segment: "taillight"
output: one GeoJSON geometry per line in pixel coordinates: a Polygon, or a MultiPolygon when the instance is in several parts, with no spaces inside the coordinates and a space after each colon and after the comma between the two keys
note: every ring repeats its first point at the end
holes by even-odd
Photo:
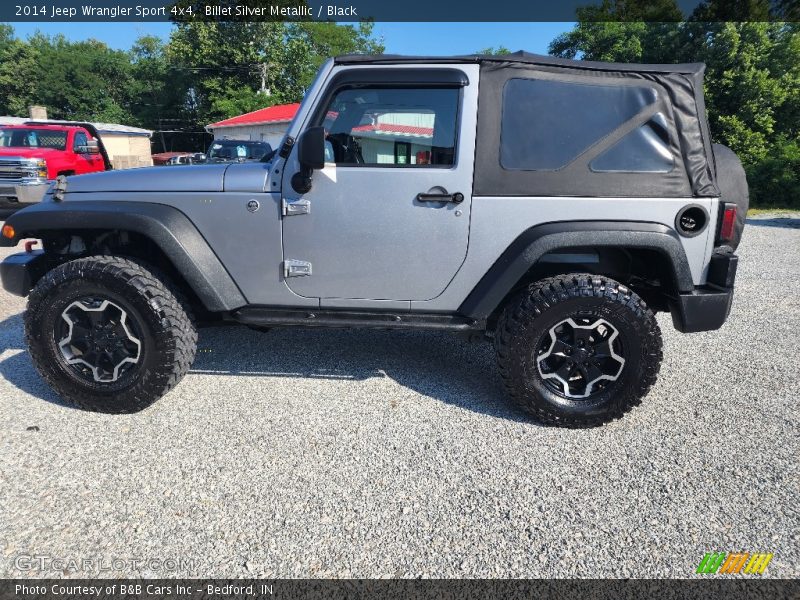
{"type": "Polygon", "coordinates": [[[719,232],[719,241],[729,241],[733,240],[735,229],[737,213],[738,208],[736,204],[725,204],[724,207],[722,221],[719,232]]]}

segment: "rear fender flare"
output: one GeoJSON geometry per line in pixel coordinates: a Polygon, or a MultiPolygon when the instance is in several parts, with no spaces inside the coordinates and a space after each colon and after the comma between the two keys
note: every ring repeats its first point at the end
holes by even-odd
{"type": "Polygon", "coordinates": [[[679,292],[691,292],[694,288],[690,267],[678,234],[672,229],[659,223],[616,221],[581,221],[577,222],[557,222],[538,225],[526,230],[514,240],[469,294],[459,308],[460,314],[477,319],[487,319],[500,305],[506,296],[527,272],[544,255],[555,250],[589,246],[612,247],[627,249],[648,249],[657,251],[667,259],[670,265],[674,284],[679,292]]]}

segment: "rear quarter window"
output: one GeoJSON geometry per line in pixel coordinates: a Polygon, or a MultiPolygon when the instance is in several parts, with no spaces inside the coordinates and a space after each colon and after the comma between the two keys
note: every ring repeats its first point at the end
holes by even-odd
{"type": "MultiPolygon", "coordinates": [[[[657,90],[647,86],[625,85],[607,85],[543,79],[528,79],[516,78],[508,80],[503,91],[500,154],[500,165],[507,170],[554,171],[568,165],[587,149],[658,100],[657,90]]],[[[633,170],[615,160],[610,170],[633,170]]]]}

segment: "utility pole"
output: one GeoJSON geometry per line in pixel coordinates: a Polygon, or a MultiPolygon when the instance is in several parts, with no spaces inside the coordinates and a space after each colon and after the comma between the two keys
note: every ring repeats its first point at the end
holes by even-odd
{"type": "Polygon", "coordinates": [[[271,92],[267,85],[267,79],[269,64],[265,63],[260,64],[261,84],[261,89],[256,93],[261,94],[268,96],[271,96],[271,92]]]}

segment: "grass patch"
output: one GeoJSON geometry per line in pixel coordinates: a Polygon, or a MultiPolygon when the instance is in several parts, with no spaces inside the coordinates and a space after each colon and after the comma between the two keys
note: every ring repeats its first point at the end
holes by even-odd
{"type": "Polygon", "coordinates": [[[774,214],[778,216],[790,216],[794,214],[796,215],[800,210],[794,208],[769,207],[765,208],[749,208],[747,215],[749,217],[767,214],[774,214]]]}

